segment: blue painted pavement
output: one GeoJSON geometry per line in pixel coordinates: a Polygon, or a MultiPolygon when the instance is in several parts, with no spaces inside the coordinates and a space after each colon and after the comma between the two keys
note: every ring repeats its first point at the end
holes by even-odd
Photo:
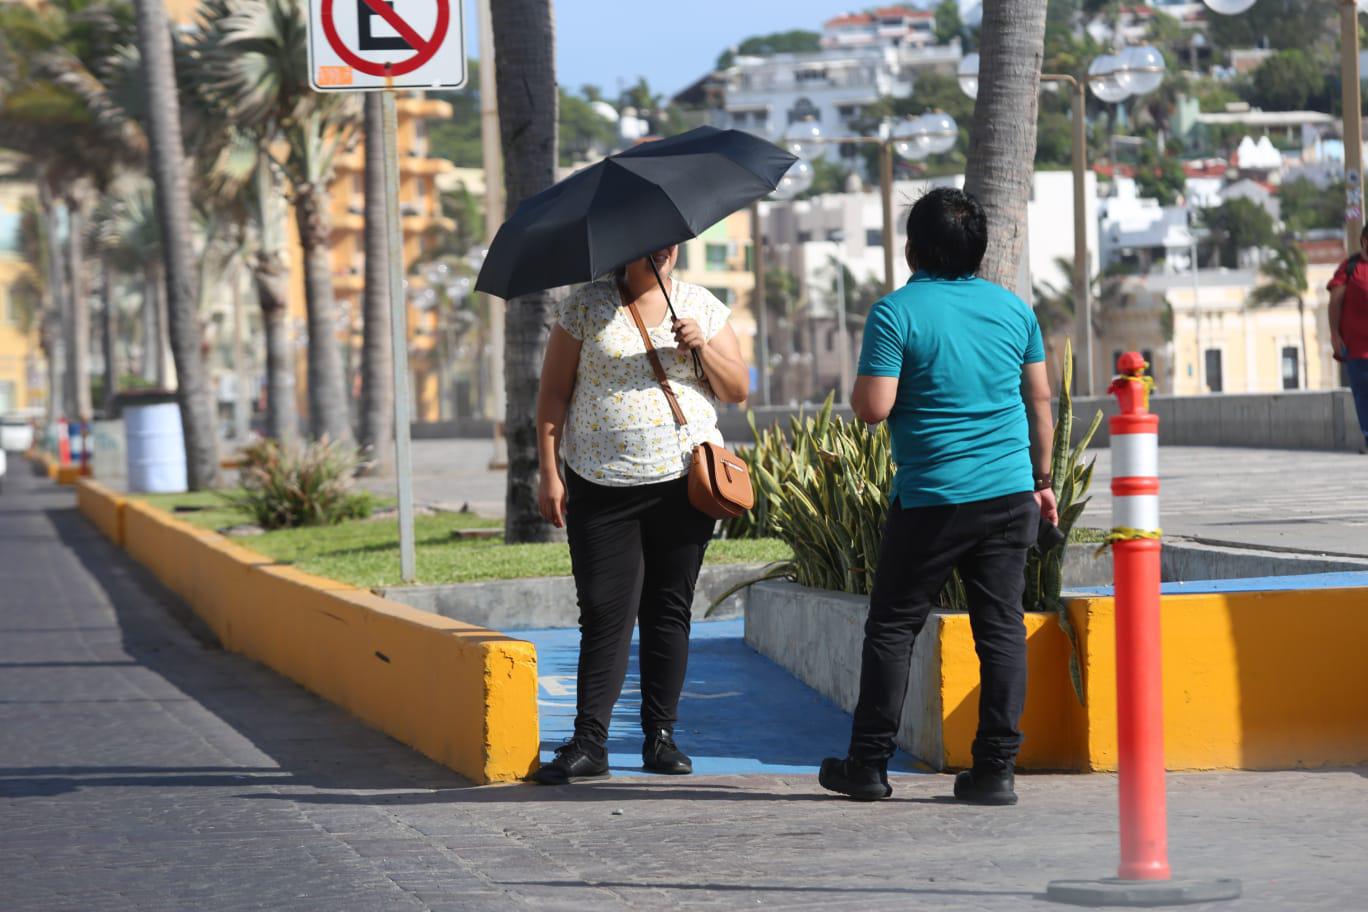
{"type": "MultiPolygon", "coordinates": [[[[1272,591],[1312,590],[1368,587],[1368,572],[1355,571],[1283,576],[1179,582],[1169,582],[1161,584],[1161,594],[1201,594],[1272,591]]],[[[1110,595],[1114,592],[1111,586],[1070,589],[1065,595],[1110,595]]]]}
{"type": "MultiPolygon", "coordinates": [[[[823,756],[844,754],[850,735],[851,717],[834,704],[746,645],[743,639],[743,620],[696,623],[692,629],[689,665],[675,732],[677,743],[692,757],[696,774],[815,774],[823,756]]],[[[542,759],[549,762],[556,747],[573,733],[579,634],[577,629],[518,630],[515,635],[533,643],[537,649],[542,759]]],[[[615,774],[642,774],[637,639],[634,635],[627,680],[613,713],[608,743],[610,766],[615,774]]],[[[900,750],[890,764],[890,771],[914,772],[914,761],[900,750]]]]}

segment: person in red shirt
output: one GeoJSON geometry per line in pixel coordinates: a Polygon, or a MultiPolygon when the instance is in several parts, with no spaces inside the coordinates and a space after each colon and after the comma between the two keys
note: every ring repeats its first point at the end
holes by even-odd
{"type": "Polygon", "coordinates": [[[1341,264],[1327,286],[1330,293],[1329,316],[1332,344],[1335,358],[1346,363],[1349,384],[1353,394],[1360,428],[1365,440],[1361,452],[1368,452],[1368,225],[1360,234],[1360,251],[1341,264]]]}

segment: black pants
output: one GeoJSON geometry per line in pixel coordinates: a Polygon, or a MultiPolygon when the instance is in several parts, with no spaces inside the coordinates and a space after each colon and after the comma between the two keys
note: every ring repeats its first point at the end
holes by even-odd
{"type": "Polygon", "coordinates": [[[907,689],[912,647],[952,570],[958,568],[966,590],[970,620],[980,665],[979,727],[972,748],[975,764],[1012,764],[1022,741],[1018,725],[1024,705],[1026,685],[1026,641],[1022,602],[1026,554],[1038,531],[1039,509],[1030,492],[970,503],[903,509],[894,501],[884,531],[863,646],[860,695],[854,719],[850,756],[867,762],[885,763],[891,755],[907,689]]]}
{"type": "Polygon", "coordinates": [[[693,592],[705,551],[716,521],[693,508],[687,496],[687,479],[630,487],[609,487],[594,484],[567,470],[567,530],[580,611],[581,644],[578,668],[576,738],[600,746],[606,744],[612,709],[620,694],[627,669],[634,621],[640,624],[639,657],[643,730],[672,729],[686,672],[693,592]]]}

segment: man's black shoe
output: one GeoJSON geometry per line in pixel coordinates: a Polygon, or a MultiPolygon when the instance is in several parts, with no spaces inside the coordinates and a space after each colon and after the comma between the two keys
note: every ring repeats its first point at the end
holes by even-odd
{"type": "Polygon", "coordinates": [[[646,734],[642,749],[643,765],[647,771],[671,775],[682,775],[691,774],[693,770],[690,758],[678,748],[670,731],[665,729],[658,729],[646,734]]]}
{"type": "Polygon", "coordinates": [[[560,785],[585,780],[609,778],[609,772],[606,751],[600,748],[593,755],[577,741],[572,740],[557,748],[555,759],[539,768],[531,777],[532,781],[544,785],[560,785]]]}
{"type": "Polygon", "coordinates": [[[1014,790],[1014,772],[1010,766],[991,768],[977,766],[957,774],[954,785],[954,794],[956,798],[966,802],[999,806],[1017,804],[1018,797],[1014,790]]]}
{"type": "Polygon", "coordinates": [[[822,761],[819,774],[819,784],[828,790],[842,794],[858,801],[875,801],[889,797],[893,793],[885,771],[881,766],[862,763],[850,757],[842,758],[829,757],[822,761]]]}

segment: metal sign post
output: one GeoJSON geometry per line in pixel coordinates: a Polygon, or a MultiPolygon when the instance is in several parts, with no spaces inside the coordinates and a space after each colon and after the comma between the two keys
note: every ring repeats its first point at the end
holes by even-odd
{"type": "Polygon", "coordinates": [[[388,251],[388,277],[393,355],[394,429],[401,577],[405,583],[416,579],[410,428],[407,309],[404,291],[404,260],[398,156],[397,89],[458,88],[467,82],[461,4],[450,0],[309,0],[308,64],[312,88],[320,92],[381,91],[385,229],[388,251]]]}
{"type": "Polygon", "coordinates": [[[410,435],[407,309],[404,296],[402,227],[400,217],[397,136],[397,106],[393,89],[382,94],[384,180],[386,191],[386,227],[393,354],[394,426],[400,549],[401,579],[408,584],[416,579],[416,560],[414,540],[412,474],[410,435]]]}

